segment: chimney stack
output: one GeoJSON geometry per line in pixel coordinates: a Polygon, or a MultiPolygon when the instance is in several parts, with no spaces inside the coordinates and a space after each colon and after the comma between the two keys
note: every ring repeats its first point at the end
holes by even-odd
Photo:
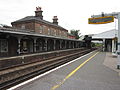
{"type": "Polygon", "coordinates": [[[53,19],[53,24],[59,25],[58,24],[58,20],[57,16],[54,16],[53,19]]]}
{"type": "Polygon", "coordinates": [[[35,17],[40,17],[38,18],[43,19],[43,17],[42,12],[43,12],[41,8],[41,7],[38,6],[37,8],[36,6],[35,17]]]}

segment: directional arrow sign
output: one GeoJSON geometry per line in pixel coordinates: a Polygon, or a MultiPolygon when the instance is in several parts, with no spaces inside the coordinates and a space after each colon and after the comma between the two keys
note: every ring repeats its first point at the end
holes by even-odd
{"type": "Polygon", "coordinates": [[[114,22],[114,17],[112,16],[104,16],[106,17],[101,17],[93,18],[89,18],[88,21],[89,24],[104,24],[114,22]]]}

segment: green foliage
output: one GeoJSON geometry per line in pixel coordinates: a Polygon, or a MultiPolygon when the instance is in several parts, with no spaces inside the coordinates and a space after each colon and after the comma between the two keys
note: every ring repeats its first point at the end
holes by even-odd
{"type": "Polygon", "coordinates": [[[81,34],[80,31],[81,30],[74,30],[74,29],[69,32],[76,37],[75,38],[75,39],[79,39],[81,34]]]}
{"type": "Polygon", "coordinates": [[[91,46],[94,47],[95,47],[95,43],[91,42],[91,46]]]}
{"type": "Polygon", "coordinates": [[[100,43],[95,43],[96,48],[97,47],[101,47],[103,45],[100,43]]]}

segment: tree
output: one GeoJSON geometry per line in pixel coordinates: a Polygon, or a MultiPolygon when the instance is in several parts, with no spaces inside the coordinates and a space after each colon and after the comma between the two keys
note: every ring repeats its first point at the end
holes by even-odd
{"type": "Polygon", "coordinates": [[[81,30],[74,30],[74,29],[69,32],[76,37],[75,38],[75,39],[79,39],[81,34],[80,31],[81,30]]]}

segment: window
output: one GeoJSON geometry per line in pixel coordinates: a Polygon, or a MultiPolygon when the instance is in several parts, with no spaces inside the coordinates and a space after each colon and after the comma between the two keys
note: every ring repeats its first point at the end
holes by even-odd
{"type": "Polygon", "coordinates": [[[22,24],[21,29],[25,29],[25,25],[23,25],[22,24]]]}
{"type": "Polygon", "coordinates": [[[54,37],[54,29],[52,29],[52,34],[54,37]]]}
{"type": "Polygon", "coordinates": [[[50,35],[50,29],[48,27],[48,35],[50,35]]]}
{"type": "Polygon", "coordinates": [[[56,29],[54,33],[56,37],[57,33],[56,35],[56,29]]]}
{"type": "Polygon", "coordinates": [[[3,39],[1,39],[0,42],[0,52],[8,52],[8,44],[7,40],[3,39]]]}
{"type": "Polygon", "coordinates": [[[64,32],[64,36],[66,37],[66,32],[64,32]]]}
{"type": "Polygon", "coordinates": [[[61,31],[59,31],[59,36],[61,36],[61,31]]]}
{"type": "Polygon", "coordinates": [[[40,26],[40,30],[39,28],[41,34],[42,32],[43,34],[43,26],[40,26]]]}
{"type": "Polygon", "coordinates": [[[44,24],[43,28],[45,29],[46,27],[44,24]]]}
{"type": "Polygon", "coordinates": [[[51,35],[55,34],[54,33],[53,29],[51,29],[51,35]]]}

